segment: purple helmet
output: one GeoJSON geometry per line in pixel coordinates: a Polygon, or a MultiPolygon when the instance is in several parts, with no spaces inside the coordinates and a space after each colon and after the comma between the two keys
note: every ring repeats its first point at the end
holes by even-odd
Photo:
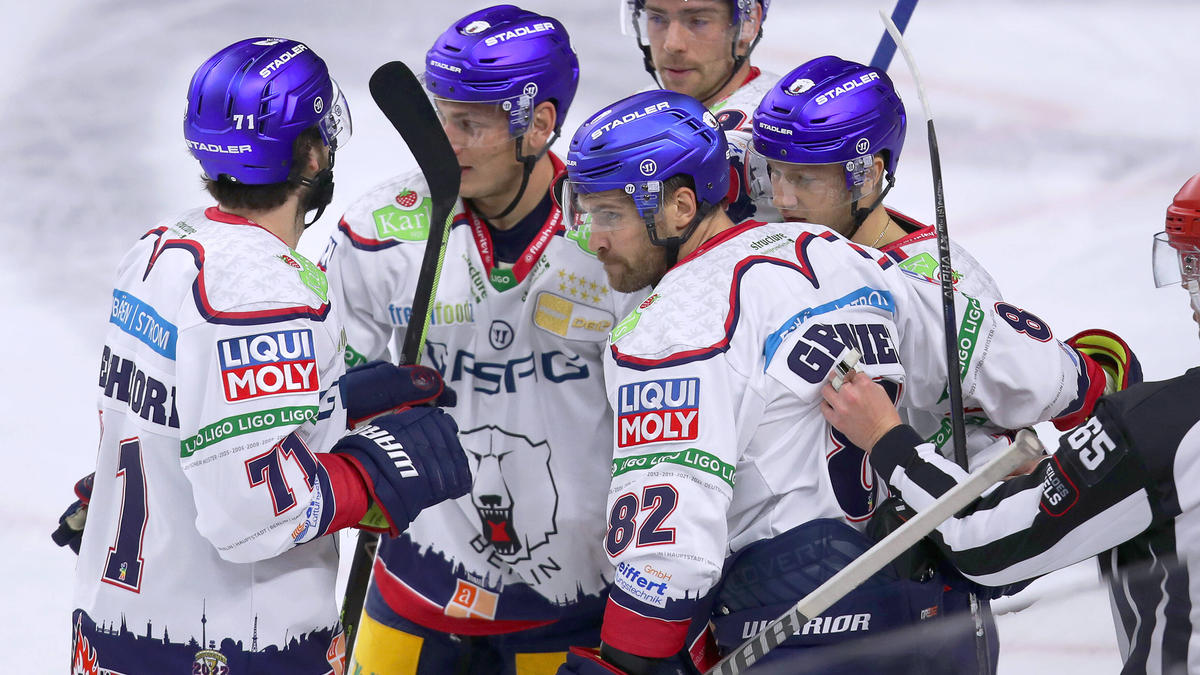
{"type": "Polygon", "coordinates": [[[556,132],[560,128],[576,92],[579,70],[577,57],[571,47],[568,32],[558,20],[509,5],[497,5],[465,16],[440,35],[426,56],[425,85],[434,98],[454,101],[498,104],[508,113],[510,136],[516,137],[525,133],[531,123],[533,107],[544,101],[553,101],[556,106],[556,132]]]}
{"type": "Polygon", "coordinates": [[[332,151],[344,146],[351,134],[349,109],[335,82],[330,77],[325,62],[301,42],[280,38],[259,37],[239,41],[219,51],[196,70],[190,83],[184,125],[186,144],[209,178],[215,180],[223,176],[240,183],[259,185],[285,182],[290,175],[295,140],[304,130],[316,126],[332,151]]]}
{"type": "MultiPolygon", "coordinates": [[[[694,179],[697,197],[706,211],[718,205],[729,192],[730,169],[727,141],[713,114],[698,101],[688,96],[667,90],[654,90],[639,93],[612,104],[583,123],[572,139],[566,162],[571,193],[577,195],[620,189],[630,196],[653,235],[653,218],[660,206],[659,199],[663,182],[679,174],[689,175],[694,179]]],[[[568,225],[578,226],[584,224],[569,218],[568,225]]]]}
{"type": "Polygon", "coordinates": [[[752,125],[754,152],[769,160],[797,164],[845,164],[847,190],[861,183],[861,173],[875,153],[883,152],[886,172],[894,177],[906,130],[906,113],[890,79],[884,71],[833,56],[823,56],[805,63],[784,76],[763,98],[754,114],[752,125]]]}

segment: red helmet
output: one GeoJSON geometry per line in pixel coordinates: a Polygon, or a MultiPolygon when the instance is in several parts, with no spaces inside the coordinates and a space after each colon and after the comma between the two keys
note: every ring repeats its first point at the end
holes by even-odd
{"type": "Polygon", "coordinates": [[[1196,174],[1187,181],[1175,196],[1173,202],[1167,209],[1165,233],[1171,245],[1180,250],[1200,249],[1200,174],[1196,174]]]}
{"type": "Polygon", "coordinates": [[[1159,286],[1200,278],[1200,173],[1190,178],[1176,194],[1172,203],[1167,209],[1165,231],[1155,235],[1153,262],[1155,284],[1159,286]]]}

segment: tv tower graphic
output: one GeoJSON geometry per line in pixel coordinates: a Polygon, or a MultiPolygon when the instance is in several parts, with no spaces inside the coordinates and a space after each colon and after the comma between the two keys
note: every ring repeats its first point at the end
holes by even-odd
{"type": "Polygon", "coordinates": [[[252,636],[251,647],[251,652],[258,652],[257,643],[257,615],[255,615],[254,619],[252,636]]]}
{"type": "Polygon", "coordinates": [[[207,648],[206,631],[206,625],[207,621],[206,616],[206,600],[202,600],[202,616],[201,620],[202,626],[202,633],[201,648],[203,649],[207,648]]]}

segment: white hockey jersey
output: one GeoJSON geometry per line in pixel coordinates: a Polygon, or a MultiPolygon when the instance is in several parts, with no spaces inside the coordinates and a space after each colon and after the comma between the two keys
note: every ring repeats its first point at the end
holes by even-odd
{"type": "Polygon", "coordinates": [[[328,526],[334,510],[328,475],[312,454],[329,449],[346,427],[335,384],[344,371],[341,324],[328,301],[325,274],[267,230],[214,208],[190,211],[150,231],[128,252],[120,264],[99,373],[101,433],[93,493],[76,571],[72,673],[341,673],[343,656],[334,589],[338,558],[334,537],[314,538],[328,526]]]}
{"type": "MultiPolygon", "coordinates": [[[[825,464],[835,462],[840,449],[819,411],[820,388],[848,345],[860,350],[866,372],[897,382],[901,404],[930,408],[941,398],[946,382],[939,287],[851,243],[825,228],[799,223],[767,224],[750,222],[718,234],[673,268],[637,310],[616,326],[605,366],[609,399],[617,416],[606,550],[617,570],[603,629],[604,643],[648,657],[672,654],[682,645],[694,604],[718,581],[726,556],[754,542],[774,536],[811,519],[843,515],[825,464]]],[[[960,331],[972,344],[964,366],[964,396],[1002,425],[1016,427],[1057,416],[1082,400],[1078,388],[1088,386],[1074,351],[1039,333],[997,303],[956,294],[960,331]]]]}
{"type": "MultiPolygon", "coordinates": [[[[416,623],[445,632],[480,634],[508,632],[555,620],[583,603],[599,613],[612,571],[598,544],[604,534],[604,503],[609,473],[612,417],[604,398],[601,358],[610,329],[643,297],[612,292],[602,266],[587,247],[587,235],[565,232],[557,206],[518,261],[510,267],[495,261],[488,226],[460,201],[456,206],[421,363],[436,367],[459,396],[457,406],[448,410],[457,422],[475,479],[471,494],[423,511],[403,536],[382,542],[374,580],[392,609],[416,623]]],[[[345,320],[351,359],[388,358],[389,344],[395,353],[411,315],[412,298],[428,233],[431,204],[422,174],[414,172],[379,185],[349,208],[323,259],[345,320]]],[[[557,172],[563,164],[551,154],[557,172]]]]}
{"type": "Polygon", "coordinates": [[[709,110],[716,115],[720,127],[727,132],[745,129],[749,130],[753,114],[764,96],[777,83],[781,76],[752,66],[749,75],[742,85],[727,97],[709,106],[709,110]]]}
{"type": "MultiPolygon", "coordinates": [[[[935,228],[920,223],[896,211],[887,209],[894,223],[905,229],[906,236],[878,249],[904,269],[940,285],[939,253],[935,228]]],[[[999,299],[1003,297],[994,279],[971,254],[954,240],[950,240],[953,285],[957,291],[972,297],[999,299]]],[[[965,416],[968,460],[970,468],[980,467],[1011,442],[1006,430],[998,427],[974,410],[968,409],[965,416]]],[[[947,398],[934,410],[901,409],[906,421],[947,456],[952,457],[953,437],[949,415],[950,406],[947,398]]]]}

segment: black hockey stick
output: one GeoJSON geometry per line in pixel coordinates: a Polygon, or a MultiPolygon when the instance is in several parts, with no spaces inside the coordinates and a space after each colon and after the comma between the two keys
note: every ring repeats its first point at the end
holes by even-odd
{"type": "Polygon", "coordinates": [[[1001,480],[1022,464],[1041,455],[1043,448],[1033,431],[1021,430],[1014,443],[977,471],[945,493],[928,507],[906,522],[799,601],[794,606],[716,664],[706,675],[739,675],[800,629],[810,620],[820,615],[839,600],[935,529],[943,522],[968,505],[990,487],[1001,480]]]}
{"type": "Polygon", "coordinates": [[[923,83],[916,65],[899,29],[884,12],[880,11],[880,15],[889,33],[898,46],[913,76],[926,119],[935,202],[935,226],[938,248],[948,375],[948,384],[953,441],[954,459],[964,470],[968,468],[965,444],[965,436],[959,354],[957,344],[956,323],[953,289],[953,280],[940,158],[932,115],[924,92],[923,83]]]}
{"type": "MultiPolygon", "coordinates": [[[[927,129],[935,202],[935,229],[937,237],[944,324],[954,461],[965,470],[969,469],[965,445],[965,427],[963,409],[959,352],[957,337],[953,287],[953,270],[951,264],[940,158],[932,114],[926,97],[922,79],[913,57],[900,31],[887,15],[880,10],[880,17],[899,48],[913,77],[927,122],[927,129]]],[[[977,662],[981,673],[991,674],[991,663],[984,619],[977,594],[968,592],[969,604],[975,626],[977,662]]]]}
{"type": "MultiPolygon", "coordinates": [[[[404,62],[394,61],[380,66],[370,78],[369,89],[376,104],[403,138],[424,175],[432,201],[429,233],[413,297],[411,319],[406,329],[399,356],[400,365],[416,364],[423,349],[432,301],[435,296],[445,253],[447,234],[453,207],[457,199],[461,172],[456,157],[439,120],[421,84],[404,62]]],[[[342,608],[342,623],[345,634],[347,664],[351,659],[363,607],[370,580],[379,536],[371,532],[359,531],[342,608]]]]}

